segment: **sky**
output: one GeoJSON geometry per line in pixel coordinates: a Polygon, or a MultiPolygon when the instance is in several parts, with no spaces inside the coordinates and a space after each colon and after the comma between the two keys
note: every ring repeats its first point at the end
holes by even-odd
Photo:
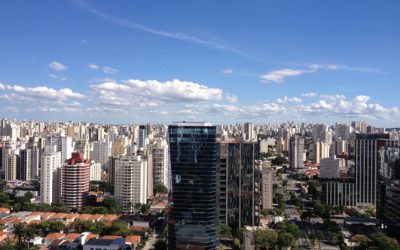
{"type": "Polygon", "coordinates": [[[43,0],[0,0],[0,117],[22,119],[101,122],[117,124],[136,123],[169,123],[180,120],[191,121],[208,121],[218,124],[251,122],[260,124],[290,121],[324,123],[329,124],[362,120],[374,125],[392,127],[400,125],[400,28],[400,1],[352,1],[288,0],[264,1],[259,0],[239,1],[224,0],[124,1],[80,0],[61,1],[43,0]]]}

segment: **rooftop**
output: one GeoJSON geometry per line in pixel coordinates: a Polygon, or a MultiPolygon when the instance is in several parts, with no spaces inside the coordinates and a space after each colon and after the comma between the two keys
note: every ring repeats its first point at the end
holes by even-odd
{"type": "Polygon", "coordinates": [[[212,126],[212,124],[207,122],[189,122],[184,121],[180,122],[175,122],[174,121],[173,126],[196,126],[207,127],[212,126]]]}

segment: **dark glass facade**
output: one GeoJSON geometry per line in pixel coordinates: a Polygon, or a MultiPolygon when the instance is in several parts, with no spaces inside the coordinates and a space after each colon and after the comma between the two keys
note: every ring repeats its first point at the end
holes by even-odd
{"type": "Polygon", "coordinates": [[[229,225],[234,228],[246,226],[259,226],[259,212],[261,200],[261,192],[260,188],[261,182],[261,170],[257,168],[256,161],[259,157],[259,143],[221,143],[221,149],[220,164],[221,168],[220,193],[220,218],[221,222],[229,225]]]}
{"type": "Polygon", "coordinates": [[[168,129],[169,135],[169,140],[170,158],[172,178],[172,206],[169,214],[168,225],[168,249],[217,249],[219,232],[218,221],[218,194],[219,168],[218,164],[219,158],[219,148],[216,142],[216,127],[207,125],[198,125],[191,123],[187,124],[170,125],[168,129]]]}
{"type": "Polygon", "coordinates": [[[386,228],[389,235],[398,239],[400,239],[400,147],[398,141],[387,141],[387,146],[381,147],[379,151],[379,170],[380,192],[380,203],[377,207],[377,211],[382,223],[386,228]]]}

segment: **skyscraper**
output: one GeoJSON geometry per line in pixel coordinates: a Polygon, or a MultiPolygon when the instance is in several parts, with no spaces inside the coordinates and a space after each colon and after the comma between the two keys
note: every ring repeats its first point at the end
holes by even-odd
{"type": "Polygon", "coordinates": [[[60,161],[61,156],[61,152],[57,152],[56,145],[49,145],[45,147],[45,150],[41,157],[41,164],[40,187],[40,193],[41,203],[52,204],[53,202],[57,202],[58,197],[59,193],[59,171],[61,166],[60,161]]]}
{"type": "Polygon", "coordinates": [[[303,168],[304,166],[303,162],[304,140],[302,137],[296,135],[291,138],[290,137],[289,148],[289,160],[290,168],[295,169],[299,168],[303,168]]]}
{"type": "Polygon", "coordinates": [[[259,143],[223,143],[220,144],[220,186],[220,223],[224,223],[236,228],[247,226],[258,226],[261,200],[261,171],[256,162],[259,157],[259,143]]]}
{"type": "Polygon", "coordinates": [[[168,225],[168,249],[217,249],[219,229],[218,228],[218,192],[219,170],[218,164],[219,158],[219,150],[216,141],[216,127],[208,123],[187,123],[183,122],[170,125],[168,129],[169,133],[169,140],[170,156],[172,176],[172,200],[173,204],[170,211],[168,225]]]}
{"type": "Polygon", "coordinates": [[[115,183],[114,195],[116,199],[122,206],[123,212],[133,212],[135,204],[139,203],[146,204],[147,200],[147,162],[139,156],[121,156],[120,158],[115,160],[115,179],[114,183],[115,183]]]}
{"type": "Polygon", "coordinates": [[[72,153],[72,157],[66,161],[61,170],[61,185],[60,192],[61,200],[70,208],[76,208],[80,209],[86,204],[89,193],[90,171],[89,162],[83,158],[83,154],[79,152],[74,152],[76,153],[72,153]]]}
{"type": "Polygon", "coordinates": [[[153,152],[152,154],[153,158],[153,162],[154,170],[153,174],[154,176],[154,182],[157,182],[162,184],[167,187],[169,187],[169,167],[168,148],[168,144],[166,140],[161,138],[160,138],[155,141],[155,142],[152,148],[153,152]]]}
{"type": "Polygon", "coordinates": [[[400,167],[400,141],[396,140],[386,140],[386,145],[379,148],[379,160],[378,158],[379,166],[378,165],[379,173],[379,181],[380,183],[378,191],[379,198],[378,202],[377,211],[382,224],[390,236],[400,239],[400,167]]]}
{"type": "Polygon", "coordinates": [[[356,200],[356,206],[363,207],[371,207],[375,209],[377,200],[377,170],[378,150],[381,146],[385,145],[385,139],[389,139],[389,134],[356,134],[355,155],[355,178],[356,200]]]}
{"type": "Polygon", "coordinates": [[[24,149],[20,150],[19,162],[18,167],[17,178],[21,180],[30,180],[32,175],[31,173],[32,167],[32,150],[30,149],[24,149]]]}

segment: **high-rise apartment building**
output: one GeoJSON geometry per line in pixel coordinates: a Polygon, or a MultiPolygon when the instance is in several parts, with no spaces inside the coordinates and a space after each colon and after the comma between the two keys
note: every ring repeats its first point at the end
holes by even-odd
{"type": "Polygon", "coordinates": [[[19,161],[17,175],[17,179],[22,180],[30,180],[32,175],[31,173],[32,169],[32,150],[28,148],[29,149],[21,149],[20,152],[19,157],[19,161]]]}
{"type": "Polygon", "coordinates": [[[169,216],[168,223],[168,249],[217,249],[219,232],[218,221],[218,194],[219,170],[218,166],[219,156],[218,144],[216,142],[216,127],[208,123],[181,122],[170,125],[168,129],[169,135],[169,142],[172,179],[172,205],[169,216]]]}
{"type": "Polygon", "coordinates": [[[95,141],[97,142],[93,142],[93,152],[92,157],[95,162],[101,163],[103,168],[105,168],[106,167],[110,156],[111,156],[111,152],[112,144],[111,142],[105,142],[95,141]]]}
{"type": "Polygon", "coordinates": [[[244,139],[247,141],[251,141],[253,140],[255,136],[254,135],[254,131],[253,124],[251,123],[245,123],[244,126],[244,139]]]}
{"type": "Polygon", "coordinates": [[[54,202],[58,202],[59,190],[59,176],[61,164],[60,165],[61,159],[61,152],[57,152],[56,145],[47,145],[45,149],[41,156],[41,164],[40,187],[40,199],[41,203],[51,204],[54,202]]]}
{"type": "Polygon", "coordinates": [[[169,187],[169,165],[168,148],[168,144],[166,140],[161,138],[160,138],[155,141],[155,142],[152,148],[153,164],[153,170],[154,182],[157,182],[162,184],[167,187],[169,187]]]}
{"type": "Polygon", "coordinates": [[[339,179],[340,175],[340,159],[336,159],[335,157],[330,157],[332,158],[324,158],[320,160],[320,178],[325,179],[339,179]]]}
{"type": "Polygon", "coordinates": [[[66,204],[70,208],[76,208],[80,209],[86,204],[89,193],[90,171],[89,162],[83,158],[83,154],[79,152],[74,152],[76,153],[72,153],[72,157],[66,161],[61,170],[60,200],[66,204]]]}
{"type": "Polygon", "coordinates": [[[17,170],[19,163],[19,155],[12,151],[9,154],[5,155],[3,161],[5,165],[3,166],[5,175],[5,180],[11,181],[12,180],[16,180],[18,175],[17,174],[17,170]]]}
{"type": "Polygon", "coordinates": [[[101,165],[100,163],[96,163],[92,161],[90,164],[90,181],[101,181],[101,176],[102,170],[101,165]]]}
{"type": "Polygon", "coordinates": [[[295,169],[304,167],[303,150],[304,152],[304,139],[300,136],[295,135],[291,139],[290,137],[289,148],[289,160],[290,168],[295,169]]]}
{"type": "Polygon", "coordinates": [[[271,167],[271,163],[269,162],[263,162],[262,165],[262,172],[261,189],[262,197],[261,201],[262,209],[272,209],[273,207],[273,183],[274,173],[271,167]]]}
{"type": "Polygon", "coordinates": [[[147,130],[146,125],[140,125],[139,128],[137,144],[140,150],[140,148],[144,148],[143,149],[147,146],[147,140],[146,142],[147,134],[147,130]]]}
{"type": "Polygon", "coordinates": [[[238,228],[245,226],[259,226],[259,219],[261,200],[261,170],[256,162],[259,158],[259,143],[226,143],[222,142],[220,145],[220,178],[219,191],[220,199],[219,206],[220,210],[219,214],[220,218],[220,222],[238,228]]]}
{"type": "Polygon", "coordinates": [[[133,212],[135,205],[139,203],[143,204],[147,204],[147,162],[139,156],[121,156],[120,158],[115,160],[115,167],[114,172],[115,179],[114,184],[115,186],[114,191],[114,195],[116,199],[122,206],[123,212],[133,212]]]}

